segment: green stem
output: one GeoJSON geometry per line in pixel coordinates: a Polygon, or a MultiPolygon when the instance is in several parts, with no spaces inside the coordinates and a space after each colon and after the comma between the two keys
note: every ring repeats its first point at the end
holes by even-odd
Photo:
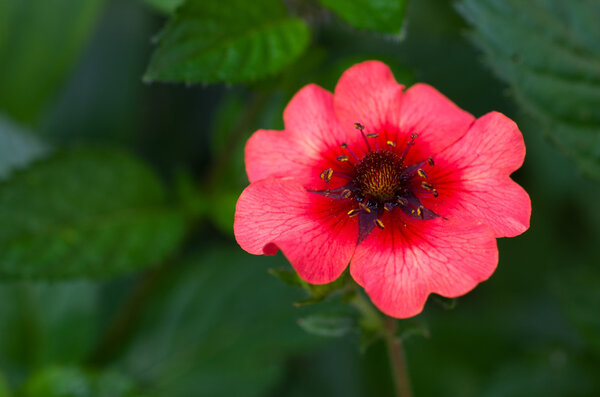
{"type": "Polygon", "coordinates": [[[402,339],[396,336],[397,328],[397,320],[386,316],[385,325],[385,337],[389,355],[392,374],[395,383],[396,397],[411,397],[412,395],[410,383],[403,345],[402,339]]]}
{"type": "Polygon", "coordinates": [[[410,382],[403,346],[402,339],[396,335],[398,327],[396,319],[382,315],[359,291],[355,290],[355,294],[352,298],[350,302],[362,315],[363,326],[367,329],[378,330],[385,338],[386,343],[390,360],[390,365],[395,386],[396,397],[412,397],[410,382]]]}

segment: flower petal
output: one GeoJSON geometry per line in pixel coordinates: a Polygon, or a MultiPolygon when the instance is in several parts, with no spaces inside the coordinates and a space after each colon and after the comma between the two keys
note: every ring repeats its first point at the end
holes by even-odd
{"type": "Polygon", "coordinates": [[[251,183],[269,177],[293,177],[305,186],[315,187],[320,186],[319,176],[321,171],[336,165],[335,159],[341,152],[339,145],[345,141],[345,134],[340,125],[333,110],[333,95],[328,91],[316,85],[312,84],[306,86],[295,95],[286,108],[284,113],[285,131],[279,131],[259,130],[252,135],[245,148],[246,170],[251,183]]]}
{"type": "Polygon", "coordinates": [[[435,157],[436,164],[430,172],[430,180],[438,190],[439,198],[429,199],[425,205],[441,215],[450,219],[469,222],[476,221],[484,223],[491,227],[497,237],[511,237],[521,234],[530,227],[531,203],[529,196],[522,187],[510,179],[509,175],[523,164],[525,149],[522,135],[514,122],[499,112],[491,112],[478,119],[463,138],[435,157]]]}
{"type": "Polygon", "coordinates": [[[489,278],[496,268],[498,257],[496,241],[488,227],[480,225],[449,222],[440,218],[426,221],[418,220],[409,220],[396,210],[383,220],[386,226],[384,230],[377,229],[357,247],[350,268],[353,278],[362,285],[373,302],[380,310],[388,315],[399,318],[407,318],[419,314],[422,310],[429,294],[435,293],[448,297],[456,297],[467,293],[479,283],[489,278]]]}
{"type": "Polygon", "coordinates": [[[357,220],[349,217],[345,213],[352,208],[341,201],[328,198],[309,192],[297,182],[291,179],[281,179],[269,178],[253,183],[245,189],[237,203],[234,225],[235,238],[243,249],[252,254],[274,255],[280,248],[302,279],[314,284],[328,283],[336,279],[346,268],[355,249],[357,238],[357,220]]]}
{"type": "Polygon", "coordinates": [[[414,159],[417,161],[439,152],[462,137],[467,131],[475,119],[473,115],[461,109],[450,100],[430,85],[419,83],[412,86],[401,95],[397,95],[394,99],[393,108],[398,110],[390,114],[391,124],[397,126],[400,136],[397,140],[402,141],[403,136],[407,140],[410,135],[414,133],[418,134],[413,154],[421,154],[421,158],[414,159]]]}
{"type": "Polygon", "coordinates": [[[395,98],[402,94],[403,85],[398,84],[388,66],[378,61],[368,61],[354,65],[342,75],[337,84],[334,95],[335,111],[343,126],[347,130],[354,130],[354,123],[364,124],[366,132],[380,132],[388,124],[388,114],[395,98]]]}

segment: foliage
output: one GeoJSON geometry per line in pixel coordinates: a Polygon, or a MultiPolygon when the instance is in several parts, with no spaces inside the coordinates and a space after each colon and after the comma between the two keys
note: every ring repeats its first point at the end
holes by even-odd
{"type": "Polygon", "coordinates": [[[178,246],[184,234],[185,224],[180,212],[165,205],[165,191],[153,174],[135,159],[122,152],[84,149],[58,153],[47,161],[39,162],[0,185],[0,215],[4,226],[0,231],[0,273],[5,277],[42,277],[105,276],[131,271],[146,266],[159,264],[178,246]]]}
{"type": "Polygon", "coordinates": [[[600,179],[600,107],[600,30],[598,23],[600,4],[589,0],[566,2],[538,0],[528,2],[487,0],[481,1],[465,0],[460,3],[459,10],[474,28],[471,38],[485,53],[487,63],[496,74],[510,85],[512,94],[523,110],[539,120],[544,130],[558,145],[562,150],[575,159],[582,170],[596,179],[600,179]]]}
{"type": "Polygon", "coordinates": [[[407,5],[407,0],[359,0],[350,2],[341,0],[319,0],[322,4],[336,13],[343,19],[357,28],[371,30],[377,32],[398,35],[401,33],[402,27],[407,5]]]}
{"type": "Polygon", "coordinates": [[[78,55],[82,49],[100,14],[104,0],[81,1],[77,0],[49,0],[45,1],[23,0],[7,0],[0,3],[0,93],[0,108],[10,113],[15,119],[25,122],[35,122],[55,91],[60,85],[78,55]]]}
{"type": "Polygon", "coordinates": [[[250,81],[273,74],[297,58],[306,47],[309,39],[309,29],[302,20],[290,17],[279,0],[264,0],[260,2],[250,2],[242,0],[221,1],[188,0],[176,13],[158,37],[159,46],[153,56],[144,78],[146,82],[156,81],[180,81],[188,83],[210,83],[219,81],[232,82],[250,81]]]}

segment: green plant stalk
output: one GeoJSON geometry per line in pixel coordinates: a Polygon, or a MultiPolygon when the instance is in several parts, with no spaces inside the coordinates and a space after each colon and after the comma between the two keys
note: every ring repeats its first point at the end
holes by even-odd
{"type": "Polygon", "coordinates": [[[397,319],[384,316],[365,298],[363,294],[356,290],[350,302],[362,315],[362,325],[367,329],[372,330],[380,336],[384,337],[386,344],[390,361],[391,374],[394,381],[396,397],[412,397],[411,387],[402,339],[396,335],[398,330],[397,319]]]}
{"type": "Polygon", "coordinates": [[[388,353],[390,360],[390,364],[395,385],[396,395],[398,397],[412,397],[411,387],[402,339],[396,336],[397,328],[397,320],[390,317],[386,317],[385,322],[385,336],[388,353]]]}

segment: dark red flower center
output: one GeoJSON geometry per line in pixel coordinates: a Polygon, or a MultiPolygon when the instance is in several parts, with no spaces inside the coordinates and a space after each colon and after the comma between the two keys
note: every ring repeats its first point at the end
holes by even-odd
{"type": "Polygon", "coordinates": [[[319,176],[327,183],[334,177],[345,179],[347,183],[338,189],[311,191],[337,200],[352,200],[357,206],[346,214],[351,217],[358,216],[359,228],[358,244],[368,236],[375,226],[382,229],[386,227],[381,219],[383,211],[393,211],[396,207],[412,218],[423,220],[433,219],[439,217],[436,213],[424,207],[419,197],[426,194],[438,197],[438,193],[432,184],[427,181],[428,176],[423,167],[427,166],[434,167],[433,157],[410,165],[405,164],[406,157],[411,147],[415,144],[416,134],[412,134],[403,147],[398,147],[395,141],[387,141],[384,149],[379,148],[378,133],[364,133],[365,127],[357,122],[356,127],[361,133],[367,148],[367,153],[360,159],[345,143],[341,143],[341,148],[345,149],[349,155],[341,155],[336,158],[341,163],[349,162],[352,166],[350,172],[345,168],[337,170],[330,168],[323,170],[319,176]],[[372,148],[369,139],[375,139],[375,149],[372,148]]]}
{"type": "Polygon", "coordinates": [[[355,167],[354,182],[363,197],[369,197],[383,203],[390,201],[395,197],[398,191],[401,191],[406,181],[403,174],[402,160],[396,153],[386,150],[369,151],[355,167]]]}

